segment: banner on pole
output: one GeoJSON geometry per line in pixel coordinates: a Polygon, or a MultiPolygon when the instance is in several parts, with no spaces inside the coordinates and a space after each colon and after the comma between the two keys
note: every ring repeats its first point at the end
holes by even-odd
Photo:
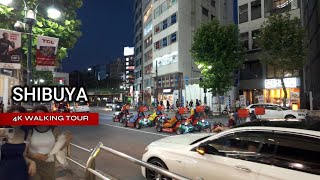
{"type": "Polygon", "coordinates": [[[58,48],[59,39],[57,38],[48,37],[44,36],[38,36],[38,40],[36,56],[36,69],[39,71],[54,71],[55,65],[56,56],[58,48]]]}
{"type": "Polygon", "coordinates": [[[21,67],[21,58],[22,60],[21,51],[21,33],[19,32],[2,29],[0,29],[0,68],[7,69],[20,69],[21,67]]]}

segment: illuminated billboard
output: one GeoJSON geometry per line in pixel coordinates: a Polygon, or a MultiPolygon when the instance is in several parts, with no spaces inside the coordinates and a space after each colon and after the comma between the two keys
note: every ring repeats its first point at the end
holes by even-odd
{"type": "Polygon", "coordinates": [[[124,56],[130,56],[134,55],[134,47],[124,47],[124,56]]]}

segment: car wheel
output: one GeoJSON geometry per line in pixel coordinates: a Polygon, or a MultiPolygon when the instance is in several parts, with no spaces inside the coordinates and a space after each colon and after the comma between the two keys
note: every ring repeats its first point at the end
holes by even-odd
{"type": "MultiPolygon", "coordinates": [[[[158,173],[154,171],[147,169],[146,170],[146,177],[148,180],[159,179],[167,180],[171,180],[171,178],[169,178],[165,177],[158,173]]],[[[150,163],[154,165],[162,168],[168,170],[168,169],[165,163],[161,160],[157,158],[153,158],[147,162],[150,163]]]]}
{"type": "Polygon", "coordinates": [[[194,126],[194,130],[196,131],[200,131],[201,129],[200,124],[199,126],[198,124],[194,126]]]}
{"type": "Polygon", "coordinates": [[[297,118],[293,115],[289,115],[285,116],[286,121],[288,119],[295,119],[297,118]]]}

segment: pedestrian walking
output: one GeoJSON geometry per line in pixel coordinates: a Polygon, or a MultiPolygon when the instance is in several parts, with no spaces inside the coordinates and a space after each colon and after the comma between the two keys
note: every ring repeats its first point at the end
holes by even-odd
{"type": "Polygon", "coordinates": [[[3,113],[4,111],[4,105],[2,100],[0,103],[0,113],[3,113]]]}
{"type": "MultiPolygon", "coordinates": [[[[13,128],[14,132],[13,137],[4,137],[4,132],[0,131],[0,140],[1,138],[0,147],[1,151],[0,170],[0,180],[28,180],[30,176],[34,176],[36,172],[36,164],[34,160],[29,159],[26,155],[28,147],[28,142],[30,139],[30,134],[27,128],[20,126],[14,126],[13,128]]],[[[7,112],[8,113],[25,113],[28,111],[24,107],[20,106],[11,106],[7,112]]]]}
{"type": "MultiPolygon", "coordinates": [[[[60,131],[57,127],[53,126],[37,126],[32,129],[31,133],[30,144],[29,148],[28,157],[35,161],[37,165],[37,172],[35,176],[30,179],[33,180],[55,180],[55,161],[54,154],[58,160],[64,158],[61,150],[65,148],[70,142],[72,138],[71,133],[68,132],[60,133],[60,131]]],[[[48,113],[49,111],[46,106],[40,105],[33,108],[32,112],[37,113],[48,113]]]]}
{"type": "Polygon", "coordinates": [[[198,99],[196,99],[196,107],[200,106],[200,103],[198,99]]]}
{"type": "Polygon", "coordinates": [[[169,112],[170,106],[170,104],[168,100],[167,100],[166,104],[167,108],[168,113],[169,112]]]}
{"type": "Polygon", "coordinates": [[[189,104],[190,108],[193,108],[193,101],[192,98],[189,104]]]}

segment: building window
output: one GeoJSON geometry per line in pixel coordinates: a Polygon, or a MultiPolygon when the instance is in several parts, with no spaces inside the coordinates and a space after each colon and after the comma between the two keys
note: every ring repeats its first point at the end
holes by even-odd
{"type": "Polygon", "coordinates": [[[144,36],[148,35],[147,34],[151,32],[153,27],[152,26],[152,22],[149,22],[144,28],[144,36]]]}
{"type": "Polygon", "coordinates": [[[160,17],[161,11],[160,7],[157,7],[154,11],[154,19],[158,17],[159,15],[160,17]]]}
{"type": "Polygon", "coordinates": [[[155,30],[155,34],[159,33],[161,31],[160,26],[160,24],[158,24],[157,26],[156,24],[155,30]]]}
{"type": "Polygon", "coordinates": [[[176,13],[174,13],[171,17],[171,25],[176,23],[176,13]]]}
{"type": "Polygon", "coordinates": [[[168,8],[168,3],[166,0],[163,4],[162,2],[161,9],[161,13],[165,12],[168,8]]]}
{"type": "Polygon", "coordinates": [[[209,15],[209,13],[208,9],[207,9],[203,7],[202,8],[202,14],[208,17],[209,15]]]}
{"type": "Polygon", "coordinates": [[[153,54],[152,49],[150,50],[144,54],[144,61],[146,62],[152,60],[153,56],[153,54]]]}
{"type": "Polygon", "coordinates": [[[215,2],[216,4],[215,0],[211,0],[211,6],[214,7],[215,7],[215,2]]]}
{"type": "Polygon", "coordinates": [[[155,49],[160,49],[160,41],[157,41],[155,44],[155,49]]]}
{"type": "Polygon", "coordinates": [[[167,38],[166,36],[163,40],[162,45],[163,43],[163,47],[166,47],[167,45],[167,38]]]}
{"type": "Polygon", "coordinates": [[[176,35],[178,34],[174,33],[172,34],[171,35],[171,43],[177,42],[176,41],[176,37],[177,39],[176,35]]]}
{"type": "Polygon", "coordinates": [[[247,32],[243,33],[241,33],[240,36],[240,41],[242,42],[243,46],[246,50],[249,50],[249,33],[247,32]]]}
{"type": "Polygon", "coordinates": [[[251,20],[255,20],[256,19],[261,18],[261,0],[257,0],[252,2],[251,3],[251,20]]]}
{"type": "Polygon", "coordinates": [[[162,30],[164,30],[168,27],[167,20],[166,18],[162,23],[162,28],[163,26],[162,30]]]}
{"type": "Polygon", "coordinates": [[[244,63],[245,69],[242,69],[240,73],[240,79],[242,80],[257,79],[261,79],[262,77],[262,63],[261,65],[260,61],[256,60],[257,61],[252,61],[246,62],[244,63]]]}
{"type": "Polygon", "coordinates": [[[252,31],[252,49],[258,49],[259,48],[258,45],[257,40],[260,30],[256,30],[252,31]]]}
{"type": "Polygon", "coordinates": [[[239,6],[239,23],[243,23],[248,21],[248,4],[244,4],[246,5],[239,6]]]}
{"type": "Polygon", "coordinates": [[[211,15],[211,20],[212,20],[216,17],[214,15],[211,15]]]}
{"type": "Polygon", "coordinates": [[[274,78],[287,77],[285,78],[290,77],[298,77],[299,75],[299,71],[297,70],[289,71],[285,72],[280,68],[276,68],[270,65],[267,65],[267,78],[274,78]]]}

